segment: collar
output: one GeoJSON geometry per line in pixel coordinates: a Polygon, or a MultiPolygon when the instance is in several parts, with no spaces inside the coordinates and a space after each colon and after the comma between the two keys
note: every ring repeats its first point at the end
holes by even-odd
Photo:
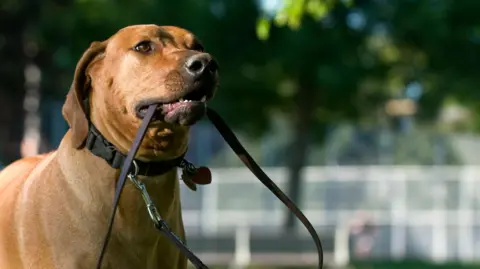
{"type": "MultiPolygon", "coordinates": [[[[85,147],[93,154],[103,159],[114,169],[120,169],[127,157],[122,153],[110,142],[104,137],[92,123],[90,124],[88,135],[86,140],[85,147]]],[[[172,160],[153,162],[144,162],[135,158],[135,161],[138,167],[138,175],[149,176],[155,176],[163,174],[171,170],[172,168],[185,166],[184,154],[172,160]]]]}

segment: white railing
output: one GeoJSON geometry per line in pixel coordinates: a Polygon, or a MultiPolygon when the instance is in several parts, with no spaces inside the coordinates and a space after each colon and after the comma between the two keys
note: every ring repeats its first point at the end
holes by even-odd
{"type": "MultiPolygon", "coordinates": [[[[336,252],[334,256],[337,261],[348,261],[350,255],[383,258],[402,258],[411,257],[427,259],[434,261],[457,260],[480,260],[480,166],[428,166],[368,166],[342,167],[308,167],[304,169],[301,207],[314,226],[321,231],[328,231],[335,235],[336,252]],[[373,231],[356,234],[357,228],[368,222],[374,227],[373,231]],[[353,237],[357,238],[349,245],[348,240],[353,237]],[[362,249],[367,249],[366,254],[362,254],[362,249]]],[[[286,208],[245,168],[212,169],[213,181],[211,185],[202,187],[196,194],[182,187],[182,195],[185,224],[190,235],[197,234],[211,236],[228,233],[233,234],[248,231],[255,235],[260,233],[280,234],[286,208]],[[237,230],[240,224],[243,230],[237,230]]],[[[285,191],[287,173],[285,168],[264,168],[265,172],[285,191]]],[[[249,258],[249,254],[243,250],[243,254],[237,256],[239,262],[249,258]]],[[[298,230],[300,235],[306,234],[302,226],[298,230]]]]}

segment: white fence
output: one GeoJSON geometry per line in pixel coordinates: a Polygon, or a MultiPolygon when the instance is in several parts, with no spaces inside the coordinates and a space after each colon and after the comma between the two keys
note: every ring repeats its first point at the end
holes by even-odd
{"type": "MultiPolygon", "coordinates": [[[[366,166],[350,167],[340,166],[338,167],[308,167],[304,169],[304,181],[300,206],[307,216],[322,235],[329,233],[336,236],[336,251],[335,255],[339,257],[349,252],[358,257],[391,258],[421,258],[435,261],[456,260],[480,260],[480,178],[480,166],[445,167],[397,166],[366,166]],[[370,223],[371,230],[366,230],[365,223],[370,223]],[[365,228],[358,233],[358,227],[365,228]]],[[[268,234],[280,235],[282,222],[285,216],[285,208],[247,169],[241,168],[212,169],[213,181],[211,185],[200,188],[196,193],[182,187],[182,195],[185,225],[190,236],[212,236],[224,234],[234,234],[239,226],[248,226],[254,237],[268,234]]],[[[285,191],[287,171],[283,168],[266,168],[265,172],[285,191]]],[[[300,224],[298,231],[300,235],[307,235],[300,224]]]]}

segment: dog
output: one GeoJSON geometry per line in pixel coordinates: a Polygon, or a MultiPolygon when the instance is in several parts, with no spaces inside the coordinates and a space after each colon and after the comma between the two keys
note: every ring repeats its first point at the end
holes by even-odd
{"type": "MultiPolygon", "coordinates": [[[[180,160],[187,149],[189,127],[201,119],[205,112],[207,102],[213,98],[218,85],[218,65],[211,55],[205,52],[199,40],[188,30],[174,26],[134,25],[121,29],[107,40],[100,42],[93,42],[78,61],[71,86],[62,109],[62,113],[69,127],[57,150],[42,155],[21,159],[6,167],[0,174],[0,269],[46,269],[59,268],[66,269],[95,268],[106,230],[116,184],[120,171],[113,161],[104,156],[113,153],[126,155],[149,105],[159,104],[149,128],[136,156],[136,161],[154,167],[169,164],[160,175],[151,175],[147,173],[138,177],[146,186],[161,215],[172,229],[181,239],[186,239],[182,218],[177,170],[171,161],[180,160]]],[[[140,194],[131,183],[127,182],[120,200],[110,241],[103,263],[103,268],[181,269],[187,267],[187,260],[171,242],[154,228],[140,194]]]]}

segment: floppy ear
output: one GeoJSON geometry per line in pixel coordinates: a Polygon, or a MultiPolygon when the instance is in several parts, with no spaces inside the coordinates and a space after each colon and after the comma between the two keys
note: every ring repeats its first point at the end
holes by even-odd
{"type": "Polygon", "coordinates": [[[84,53],[81,58],[77,63],[72,84],[68,93],[62,109],[63,118],[64,117],[70,127],[72,134],[71,141],[73,146],[78,149],[82,147],[88,134],[89,126],[88,112],[83,102],[89,92],[91,80],[88,74],[87,74],[89,66],[96,60],[101,53],[105,51],[106,42],[93,42],[90,46],[84,53]]]}

